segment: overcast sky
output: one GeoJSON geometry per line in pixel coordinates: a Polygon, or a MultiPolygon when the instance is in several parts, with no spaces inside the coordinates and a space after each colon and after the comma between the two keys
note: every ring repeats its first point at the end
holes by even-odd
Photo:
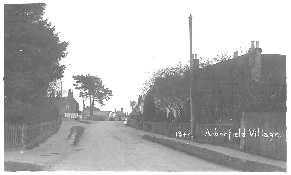
{"type": "Polygon", "coordinates": [[[113,96],[101,110],[111,110],[123,108],[130,113],[130,100],[137,101],[144,83],[149,77],[150,73],[157,69],[177,64],[179,61],[186,65],[189,60],[189,23],[188,18],[191,12],[193,19],[193,53],[197,53],[202,58],[212,57],[224,52],[228,52],[232,55],[235,50],[244,52],[250,47],[251,41],[260,41],[260,46],[264,53],[281,54],[287,54],[287,40],[286,36],[288,29],[285,24],[290,22],[287,13],[287,1],[211,1],[185,1],[155,0],[137,1],[119,0],[93,1],[52,1],[44,1],[47,5],[44,18],[48,19],[60,34],[61,40],[69,42],[68,56],[61,62],[67,66],[63,80],[63,90],[74,89],[74,97],[75,97],[82,108],[82,99],[78,97],[79,92],[74,88],[72,75],[87,74],[96,75],[102,79],[104,84],[113,91],[113,96]]]}
{"type": "MultiPolygon", "coordinates": [[[[63,63],[67,65],[64,80],[64,89],[73,88],[73,82],[72,75],[83,74],[89,74],[96,75],[102,79],[104,84],[113,91],[113,96],[101,110],[113,110],[123,107],[126,111],[130,111],[129,101],[136,100],[141,93],[141,89],[153,70],[177,64],[179,62],[188,63],[189,57],[189,23],[188,19],[190,12],[193,17],[193,52],[204,58],[211,57],[226,51],[231,54],[236,50],[246,51],[250,46],[252,40],[259,41],[264,53],[286,54],[285,35],[288,29],[283,27],[286,22],[287,10],[282,1],[247,1],[175,1],[110,1],[87,1],[81,2],[57,1],[47,2],[45,17],[56,26],[56,30],[60,33],[61,39],[70,43],[68,50],[69,54],[63,63]]],[[[74,89],[74,96],[78,99],[78,92],[74,89]]]]}

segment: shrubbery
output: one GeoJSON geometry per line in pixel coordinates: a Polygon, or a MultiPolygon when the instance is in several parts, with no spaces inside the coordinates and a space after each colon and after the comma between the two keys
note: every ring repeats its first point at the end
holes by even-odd
{"type": "Polygon", "coordinates": [[[24,123],[28,124],[39,123],[50,121],[56,121],[59,117],[59,108],[49,103],[45,103],[43,104],[31,106],[24,111],[22,111],[21,115],[8,115],[10,114],[5,115],[5,122],[8,123],[17,123],[19,124],[24,123]]]}

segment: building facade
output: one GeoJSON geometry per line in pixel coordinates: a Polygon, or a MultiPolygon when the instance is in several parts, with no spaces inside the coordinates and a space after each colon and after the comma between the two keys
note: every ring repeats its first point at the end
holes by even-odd
{"type": "Polygon", "coordinates": [[[61,117],[68,118],[77,118],[78,116],[79,109],[79,105],[77,101],[74,99],[73,95],[73,91],[70,89],[69,89],[67,97],[63,97],[57,98],[56,102],[55,103],[59,108],[59,115],[60,113],[61,117]]]}

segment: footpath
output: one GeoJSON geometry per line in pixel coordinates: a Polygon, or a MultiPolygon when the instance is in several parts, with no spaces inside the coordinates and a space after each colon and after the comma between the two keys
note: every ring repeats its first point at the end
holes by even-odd
{"type": "Polygon", "coordinates": [[[287,172],[287,165],[286,161],[275,160],[239,151],[234,150],[226,147],[217,146],[209,144],[199,143],[193,141],[174,138],[168,137],[163,135],[157,134],[151,132],[141,131],[144,139],[157,143],[161,144],[168,147],[184,152],[211,162],[225,166],[241,171],[248,172],[287,172]]]}

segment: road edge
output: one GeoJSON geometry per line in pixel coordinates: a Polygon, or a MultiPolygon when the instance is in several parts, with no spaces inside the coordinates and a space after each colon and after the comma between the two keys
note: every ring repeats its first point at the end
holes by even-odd
{"type": "Polygon", "coordinates": [[[231,156],[226,155],[215,151],[204,148],[199,147],[167,139],[161,138],[156,137],[148,135],[143,135],[142,137],[147,140],[164,145],[165,146],[184,152],[191,155],[196,156],[203,159],[214,163],[232,168],[238,170],[246,172],[287,172],[286,169],[272,165],[262,163],[254,161],[247,160],[231,156]]]}

